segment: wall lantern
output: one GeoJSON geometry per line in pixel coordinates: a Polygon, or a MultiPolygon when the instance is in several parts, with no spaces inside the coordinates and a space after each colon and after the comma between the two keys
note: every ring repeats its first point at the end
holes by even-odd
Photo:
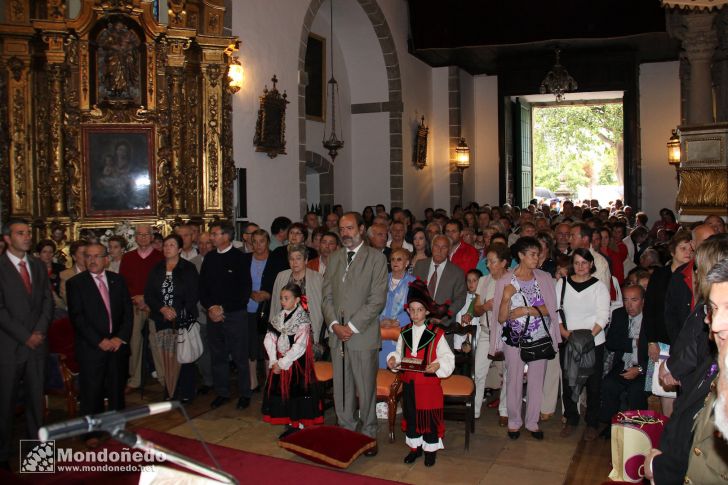
{"type": "Polygon", "coordinates": [[[244,71],[241,63],[238,57],[233,54],[239,50],[239,40],[234,43],[229,45],[224,51],[228,58],[228,67],[227,76],[228,90],[233,94],[239,91],[243,87],[244,79],[244,71]]]}
{"type": "Polygon", "coordinates": [[[456,147],[456,151],[455,158],[457,168],[462,171],[470,167],[470,150],[464,138],[460,138],[460,139],[456,147]]]}
{"type": "Polygon", "coordinates": [[[677,130],[672,130],[672,135],[669,140],[667,144],[668,154],[668,163],[671,165],[678,165],[681,160],[681,152],[680,139],[677,130]]]}
{"type": "Polygon", "coordinates": [[[244,81],[244,73],[243,68],[238,57],[236,56],[231,56],[230,61],[228,68],[227,78],[229,91],[233,94],[237,92],[242,88],[244,81]]]}

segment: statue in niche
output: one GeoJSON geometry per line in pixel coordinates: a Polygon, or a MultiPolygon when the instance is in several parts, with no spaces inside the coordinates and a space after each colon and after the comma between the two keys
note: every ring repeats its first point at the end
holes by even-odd
{"type": "Polygon", "coordinates": [[[123,21],[117,20],[109,23],[107,27],[98,34],[97,41],[98,46],[97,57],[97,65],[98,99],[102,101],[129,101],[141,106],[141,91],[140,87],[141,67],[139,47],[141,43],[139,37],[123,21]]]}

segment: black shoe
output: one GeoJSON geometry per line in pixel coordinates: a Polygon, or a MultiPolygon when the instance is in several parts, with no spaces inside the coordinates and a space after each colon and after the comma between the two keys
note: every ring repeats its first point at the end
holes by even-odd
{"type": "Polygon", "coordinates": [[[404,463],[406,464],[410,464],[416,461],[416,459],[422,456],[423,452],[422,448],[418,447],[415,451],[410,451],[408,454],[404,459],[404,463]]]}
{"type": "Polygon", "coordinates": [[[510,439],[515,440],[519,438],[520,436],[520,431],[508,431],[507,434],[510,439]]]}
{"type": "Polygon", "coordinates": [[[540,431],[531,431],[531,435],[534,439],[538,440],[542,440],[544,439],[544,435],[543,431],[539,430],[540,431]]]}
{"type": "Polygon", "coordinates": [[[0,461],[0,469],[5,470],[9,472],[11,471],[11,469],[8,461],[0,461]]]}
{"type": "Polygon", "coordinates": [[[378,451],[378,447],[375,443],[375,446],[365,451],[364,454],[367,457],[373,457],[377,455],[378,451]]]}
{"type": "Polygon", "coordinates": [[[240,397],[237,403],[236,409],[241,410],[248,408],[250,404],[250,398],[244,397],[240,397]]]}
{"type": "Polygon", "coordinates": [[[261,386],[260,385],[256,386],[257,387],[251,389],[251,392],[254,393],[260,392],[261,388],[261,386]]]}
{"type": "Polygon", "coordinates": [[[209,393],[209,392],[212,388],[212,386],[203,385],[197,390],[197,394],[200,395],[205,395],[209,393]]]}
{"type": "Polygon", "coordinates": [[[434,465],[436,461],[436,452],[424,452],[425,457],[424,459],[424,463],[426,467],[430,467],[434,465]]]}
{"type": "Polygon", "coordinates": [[[213,400],[211,404],[211,408],[215,409],[225,404],[230,400],[229,397],[218,396],[213,400]]]}
{"type": "Polygon", "coordinates": [[[278,439],[281,440],[301,430],[300,428],[287,425],[285,430],[279,435],[278,439]]]}

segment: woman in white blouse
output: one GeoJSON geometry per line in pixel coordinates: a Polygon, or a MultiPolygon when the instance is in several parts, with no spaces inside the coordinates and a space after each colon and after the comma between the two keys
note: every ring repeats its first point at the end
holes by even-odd
{"type": "MultiPolygon", "coordinates": [[[[569,277],[558,280],[556,287],[557,306],[563,309],[564,316],[559,315],[561,336],[568,346],[573,332],[577,332],[583,335],[585,331],[589,331],[594,340],[594,364],[591,373],[584,384],[587,395],[587,408],[585,416],[586,428],[583,439],[590,441],[597,437],[598,415],[600,404],[600,393],[603,367],[605,334],[604,329],[609,319],[610,295],[607,289],[593,274],[596,270],[593,256],[588,249],[580,248],[573,251],[572,258],[572,268],[569,277]]],[[[565,425],[561,432],[561,437],[568,437],[579,423],[578,402],[573,398],[574,388],[569,385],[569,367],[577,364],[565,362],[567,353],[564,348],[561,353],[563,384],[562,382],[565,425]]]]}
{"type": "MultiPolygon", "coordinates": [[[[480,330],[476,348],[475,363],[475,384],[476,390],[474,412],[475,419],[479,418],[483,401],[486,378],[490,367],[491,359],[488,354],[490,350],[490,324],[497,317],[493,312],[493,300],[496,283],[505,273],[510,264],[511,256],[509,248],[504,244],[496,243],[487,248],[485,258],[489,274],[480,278],[476,292],[474,308],[475,316],[480,317],[480,330]]],[[[501,389],[501,402],[505,409],[505,382],[501,389]]],[[[500,417],[505,416],[505,424],[507,424],[507,412],[503,412],[500,417]]]]}

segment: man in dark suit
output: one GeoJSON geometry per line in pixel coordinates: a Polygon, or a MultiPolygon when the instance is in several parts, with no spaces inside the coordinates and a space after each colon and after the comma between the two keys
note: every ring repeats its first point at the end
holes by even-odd
{"type": "Polygon", "coordinates": [[[32,243],[31,228],[27,222],[19,219],[12,219],[3,227],[3,238],[8,250],[0,257],[0,468],[10,470],[8,463],[15,407],[17,403],[18,389],[22,381],[24,386],[26,427],[29,438],[36,438],[43,416],[43,399],[44,373],[48,349],[46,337],[53,311],[53,301],[46,270],[43,264],[28,253],[32,243]]]}
{"type": "Polygon", "coordinates": [[[620,411],[621,394],[626,391],[627,397],[628,409],[647,409],[647,394],[644,389],[645,385],[645,373],[648,361],[647,344],[646,338],[640,338],[640,332],[642,324],[642,310],[644,303],[644,290],[639,284],[624,288],[623,293],[624,306],[613,311],[610,325],[606,340],[606,349],[613,353],[612,366],[603,381],[601,393],[602,400],[599,419],[607,431],[613,415],[620,411]]]}
{"type": "MultiPolygon", "coordinates": [[[[446,301],[450,300],[450,307],[453,311],[453,316],[447,316],[439,322],[444,326],[450,326],[453,321],[453,317],[464,305],[467,294],[464,273],[460,268],[448,260],[451,245],[448,237],[444,235],[436,235],[432,241],[432,257],[417,262],[413,271],[414,276],[427,283],[428,289],[438,304],[442,304],[446,301]]],[[[452,347],[451,336],[450,335],[448,340],[452,347]]]]}
{"type": "MultiPolygon", "coordinates": [[[[387,291],[387,272],[385,256],[378,250],[366,245],[363,240],[365,228],[361,214],[350,212],[339,218],[339,232],[344,247],[331,254],[324,278],[322,303],[325,322],[329,325],[329,340],[332,356],[335,406],[339,425],[350,430],[356,430],[358,419],[362,422],[361,433],[376,439],[377,429],[376,404],[376,379],[378,368],[378,355],[381,342],[378,316],[385,306],[387,291]],[[345,353],[342,359],[342,347],[345,353]]],[[[376,447],[365,452],[366,456],[373,456],[378,452],[376,447]]]]}
{"type": "Polygon", "coordinates": [[[119,410],[125,408],[124,391],[128,376],[129,346],[133,323],[133,306],[124,278],[119,274],[104,270],[108,263],[108,253],[105,246],[98,244],[90,244],[86,251],[86,270],[70,279],[67,284],[69,315],[75,329],[76,355],[80,368],[79,376],[81,409],[83,415],[100,413],[104,411],[104,397],[108,398],[109,410],[119,410]]]}

